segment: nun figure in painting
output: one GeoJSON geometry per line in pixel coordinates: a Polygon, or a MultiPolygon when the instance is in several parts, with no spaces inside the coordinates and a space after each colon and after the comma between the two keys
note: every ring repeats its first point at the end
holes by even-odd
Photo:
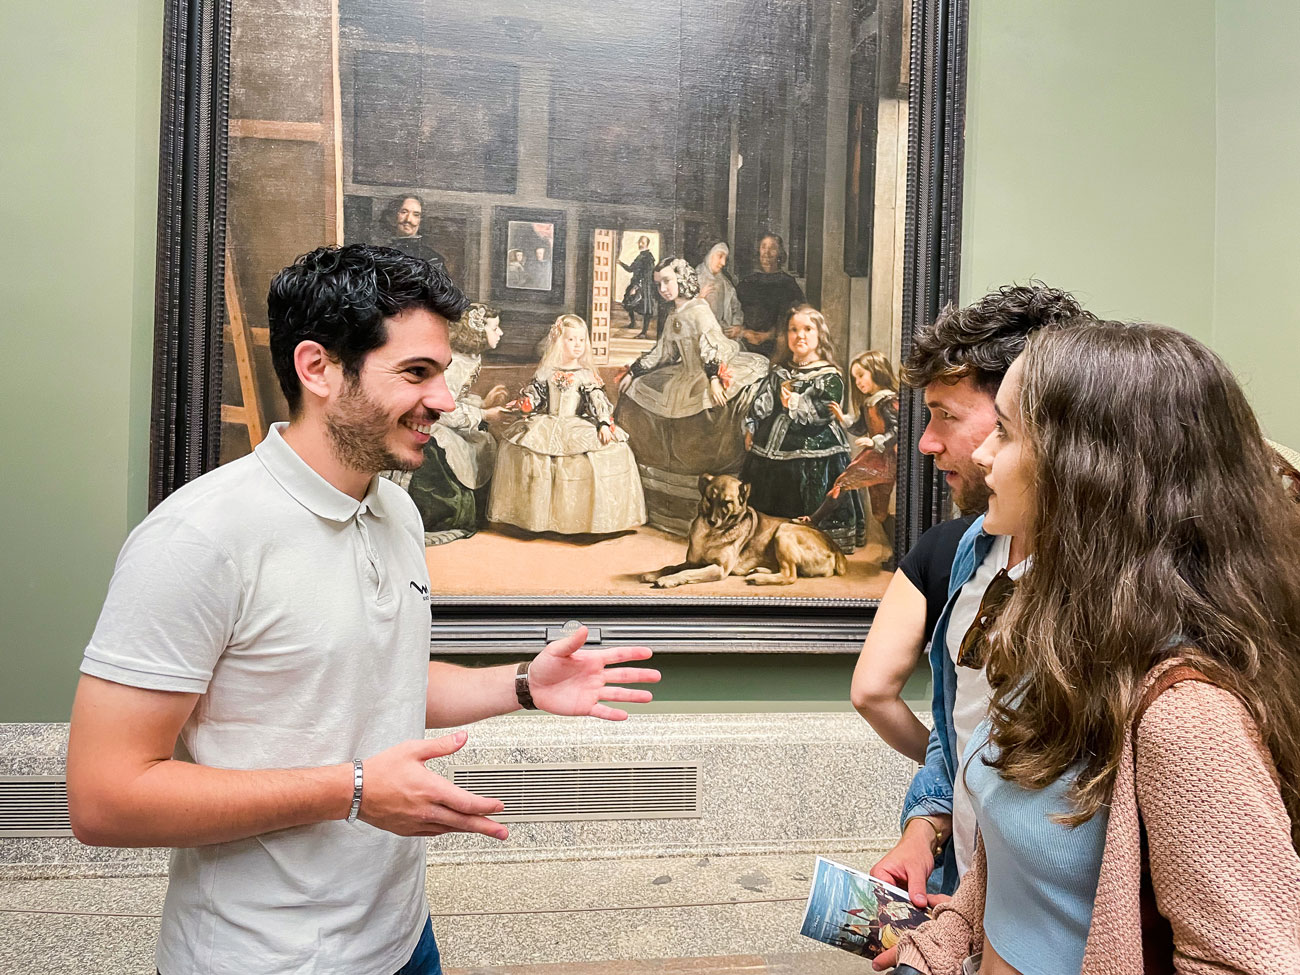
{"type": "Polygon", "coordinates": [[[739,339],[744,318],[736,289],[725,271],[729,255],[729,246],[724,242],[717,242],[710,250],[703,261],[696,268],[701,290],[700,296],[707,301],[724,332],[730,338],[739,339]]]}
{"type": "Polygon", "coordinates": [[[631,274],[631,279],[626,289],[621,303],[629,316],[631,329],[636,327],[636,318],[638,314],[642,317],[642,326],[637,338],[648,337],[648,330],[651,319],[656,313],[655,288],[653,278],[655,259],[650,250],[650,237],[642,235],[637,242],[639,252],[630,265],[619,260],[619,265],[631,274]]]}
{"type": "Polygon", "coordinates": [[[532,531],[568,534],[604,534],[630,530],[644,523],[646,514],[641,484],[627,434],[613,422],[613,410],[591,354],[586,322],[575,314],[560,315],[548,333],[546,347],[533,379],[507,407],[523,415],[505,431],[498,453],[488,508],[488,519],[532,531]]]}
{"type": "Polygon", "coordinates": [[[481,303],[473,303],[448,329],[453,356],[446,372],[447,385],[457,405],[453,411],[441,415],[433,428],[432,438],[424,447],[425,462],[416,471],[408,473],[407,488],[424,522],[426,545],[439,545],[475,534],[482,520],[487,501],[487,487],[492,476],[496,457],[496,442],[486,428],[489,422],[500,417],[507,394],[503,386],[495,386],[484,398],[468,392],[479,378],[482,353],[496,347],[501,337],[500,312],[481,303]]]}
{"type": "Polygon", "coordinates": [[[666,258],[656,266],[654,277],[661,297],[673,307],[653,348],[633,361],[620,379],[616,420],[628,432],[642,466],[681,475],[736,473],[744,457],[741,425],[757,382],[765,376],[770,365],[764,356],[742,351],[737,342],[725,336],[709,304],[700,295],[696,269],[682,258],[666,258]]]}
{"type": "MultiPolygon", "coordinates": [[[[747,455],[741,477],[751,485],[750,504],[760,512],[779,517],[798,518],[816,512],[851,459],[851,445],[837,415],[845,390],[844,377],[834,360],[834,350],[823,314],[805,303],[792,309],[774,359],[772,371],[757,392],[744,422],[747,455]]],[[[839,505],[816,524],[848,555],[864,543],[866,524],[860,494],[851,490],[839,505]]]]}

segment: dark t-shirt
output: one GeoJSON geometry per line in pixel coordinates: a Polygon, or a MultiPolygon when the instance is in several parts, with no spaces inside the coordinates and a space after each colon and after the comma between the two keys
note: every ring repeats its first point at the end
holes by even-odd
{"type": "Polygon", "coordinates": [[[971,515],[940,523],[927,530],[901,561],[898,568],[926,598],[925,638],[928,642],[947,601],[951,569],[957,548],[962,537],[978,516],[971,515]]]}

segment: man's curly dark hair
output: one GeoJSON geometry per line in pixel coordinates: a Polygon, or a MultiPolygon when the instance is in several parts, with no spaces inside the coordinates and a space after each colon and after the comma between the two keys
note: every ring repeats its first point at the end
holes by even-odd
{"type": "Polygon", "coordinates": [[[962,308],[951,303],[942,310],[934,323],[916,333],[902,372],[903,381],[918,390],[936,381],[954,383],[969,375],[977,388],[994,396],[1009,367],[1024,349],[1027,336],[1038,329],[1096,320],[1070,293],[1047,286],[1038,280],[1022,285],[1007,285],[962,308]]]}
{"type": "Polygon", "coordinates": [[[267,298],[271,354],[275,372],[292,414],[296,416],[301,406],[302,392],[294,364],[294,351],[302,341],[316,341],[342,364],[344,375],[356,381],[367,354],[387,341],[386,320],[409,308],[424,308],[449,320],[457,318],[470,303],[443,268],[389,247],[350,243],[341,247],[321,247],[298,258],[273,278],[267,298]]]}

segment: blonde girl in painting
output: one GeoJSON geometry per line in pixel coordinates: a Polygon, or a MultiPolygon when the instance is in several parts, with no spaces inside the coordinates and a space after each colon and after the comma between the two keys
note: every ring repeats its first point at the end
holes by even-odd
{"type": "Polygon", "coordinates": [[[645,522],[645,507],[640,479],[626,433],[613,423],[612,407],[592,359],[586,322],[578,315],[559,316],[549,331],[545,349],[535,377],[508,406],[524,415],[506,430],[499,447],[488,507],[488,521],[507,523],[534,532],[554,532],[566,534],[611,533],[633,529],[645,522]]]}

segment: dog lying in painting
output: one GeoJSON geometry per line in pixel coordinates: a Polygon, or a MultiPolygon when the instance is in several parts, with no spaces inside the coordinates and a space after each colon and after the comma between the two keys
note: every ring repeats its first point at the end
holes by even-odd
{"type": "Polygon", "coordinates": [[[641,575],[639,580],[664,589],[687,584],[715,582],[732,575],[745,576],[748,583],[759,585],[790,585],[799,577],[823,577],[845,574],[848,566],[844,555],[828,536],[813,527],[758,512],[747,504],[751,487],[734,476],[703,474],[699,480],[701,499],[690,529],[686,561],[641,575]]]}

